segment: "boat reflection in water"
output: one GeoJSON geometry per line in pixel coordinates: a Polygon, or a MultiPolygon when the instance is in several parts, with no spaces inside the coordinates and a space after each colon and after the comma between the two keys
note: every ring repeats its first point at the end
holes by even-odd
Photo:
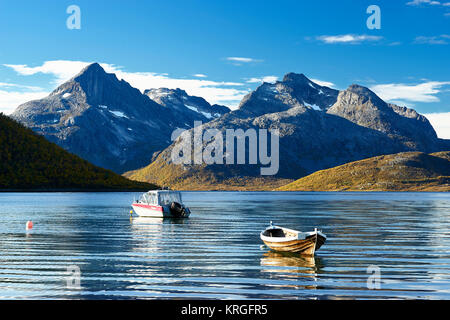
{"type": "Polygon", "coordinates": [[[264,254],[260,261],[262,268],[261,272],[269,273],[271,278],[279,280],[288,280],[281,286],[308,289],[316,289],[317,287],[316,281],[320,270],[323,266],[322,260],[320,258],[313,256],[306,256],[294,253],[280,252],[270,250],[264,254]]]}
{"type": "Polygon", "coordinates": [[[174,245],[177,241],[177,235],[179,231],[180,224],[184,224],[186,220],[184,219],[174,219],[158,218],[140,217],[139,216],[130,218],[133,243],[133,251],[146,252],[154,252],[167,250],[167,246],[174,245]]]}

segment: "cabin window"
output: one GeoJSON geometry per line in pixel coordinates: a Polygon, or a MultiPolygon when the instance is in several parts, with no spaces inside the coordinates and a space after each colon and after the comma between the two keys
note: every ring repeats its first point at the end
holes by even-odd
{"type": "Polygon", "coordinates": [[[146,193],[147,194],[143,194],[140,200],[140,202],[147,204],[157,204],[157,196],[156,194],[146,193]]]}
{"type": "Polygon", "coordinates": [[[151,204],[157,204],[157,195],[152,193],[150,194],[148,194],[148,203],[151,204]]]}
{"type": "Polygon", "coordinates": [[[140,199],[139,202],[147,204],[145,203],[148,203],[148,196],[147,194],[143,194],[140,199]]]}
{"type": "Polygon", "coordinates": [[[163,205],[168,205],[172,203],[172,202],[176,202],[181,203],[181,198],[179,193],[160,193],[160,204],[163,205]]]}

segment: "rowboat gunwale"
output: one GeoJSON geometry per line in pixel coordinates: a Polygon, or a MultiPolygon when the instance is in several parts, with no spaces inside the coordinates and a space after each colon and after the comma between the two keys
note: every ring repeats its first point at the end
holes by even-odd
{"type": "Polygon", "coordinates": [[[317,234],[321,236],[326,239],[327,238],[325,234],[318,230],[306,232],[302,232],[295,230],[279,226],[272,226],[267,228],[260,233],[260,237],[264,242],[264,240],[272,242],[282,242],[294,240],[304,240],[310,236],[317,234]],[[288,233],[295,234],[295,236],[291,237],[269,237],[264,235],[265,232],[269,230],[273,230],[274,229],[280,229],[288,233]]]}
{"type": "Polygon", "coordinates": [[[260,234],[260,238],[270,249],[281,252],[294,252],[303,254],[308,255],[314,255],[315,251],[319,249],[323,245],[326,240],[326,235],[316,229],[310,232],[302,232],[295,230],[283,227],[277,226],[271,226],[263,230],[260,234]],[[287,237],[270,237],[265,235],[266,232],[275,229],[281,229],[285,233],[291,234],[287,237]]]}

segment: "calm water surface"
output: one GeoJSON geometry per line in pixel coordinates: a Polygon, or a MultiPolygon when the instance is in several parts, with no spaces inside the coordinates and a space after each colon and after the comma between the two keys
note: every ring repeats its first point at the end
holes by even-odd
{"type": "Polygon", "coordinates": [[[57,299],[197,298],[234,299],[379,299],[450,299],[450,194],[440,193],[292,193],[258,192],[184,192],[183,197],[192,212],[191,219],[177,221],[129,217],[130,205],[136,193],[0,193],[0,298],[57,299]],[[318,227],[329,237],[315,258],[309,259],[294,255],[280,255],[263,246],[258,233],[267,226],[271,219],[277,224],[296,229],[309,230],[318,227]],[[71,266],[79,266],[81,273],[80,289],[67,288],[67,269],[71,266]],[[368,266],[380,267],[380,289],[368,289],[368,266]],[[35,222],[32,232],[24,231],[27,219],[35,222]]]}

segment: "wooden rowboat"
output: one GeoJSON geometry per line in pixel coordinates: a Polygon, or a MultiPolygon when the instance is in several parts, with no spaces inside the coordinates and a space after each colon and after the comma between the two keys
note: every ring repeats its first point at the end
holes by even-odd
{"type": "Polygon", "coordinates": [[[269,225],[270,226],[260,233],[261,240],[272,250],[283,252],[293,252],[311,256],[326,242],[326,235],[316,229],[310,232],[302,232],[282,227],[269,225]]]}

